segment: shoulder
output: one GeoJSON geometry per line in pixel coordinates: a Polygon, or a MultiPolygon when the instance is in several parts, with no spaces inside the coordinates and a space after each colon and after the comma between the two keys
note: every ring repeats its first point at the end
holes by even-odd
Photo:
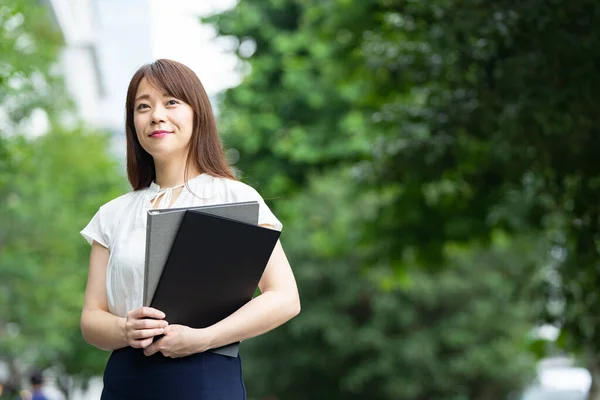
{"type": "Polygon", "coordinates": [[[242,182],[231,179],[204,174],[193,180],[191,186],[194,193],[202,197],[215,199],[224,202],[236,202],[257,200],[263,200],[258,192],[251,186],[242,182]]]}
{"type": "Polygon", "coordinates": [[[81,232],[80,232],[91,245],[94,240],[106,247],[111,248],[113,233],[123,215],[140,193],[142,191],[136,191],[122,195],[102,205],[94,216],[81,232]]]}
{"type": "Polygon", "coordinates": [[[196,196],[207,199],[211,199],[211,202],[218,203],[230,203],[256,201],[259,205],[259,224],[273,226],[276,230],[281,230],[283,225],[275,216],[265,202],[263,198],[256,189],[245,183],[236,180],[203,174],[199,177],[193,180],[192,189],[196,196]]]}
{"type": "Polygon", "coordinates": [[[114,216],[119,214],[126,209],[131,202],[139,195],[142,190],[138,191],[132,191],[122,195],[116,198],[111,200],[100,207],[100,212],[105,215],[110,216],[114,216]]]}
{"type": "Polygon", "coordinates": [[[226,202],[237,202],[256,201],[259,205],[259,218],[258,223],[261,225],[266,225],[271,226],[275,229],[281,231],[283,226],[267,205],[265,201],[258,191],[248,184],[239,181],[228,179],[221,179],[226,192],[223,196],[226,202]]]}
{"type": "Polygon", "coordinates": [[[224,182],[227,191],[232,195],[241,198],[253,198],[260,197],[260,195],[256,189],[249,185],[240,181],[229,179],[221,178],[224,182]]]}
{"type": "Polygon", "coordinates": [[[220,195],[222,197],[227,201],[233,202],[256,201],[260,203],[265,203],[263,196],[253,187],[243,182],[235,180],[223,178],[218,178],[222,187],[220,195]]]}

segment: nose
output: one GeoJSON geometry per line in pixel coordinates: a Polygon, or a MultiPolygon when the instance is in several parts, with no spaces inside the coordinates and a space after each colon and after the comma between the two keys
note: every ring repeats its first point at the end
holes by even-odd
{"type": "Polygon", "coordinates": [[[158,124],[162,122],[165,122],[165,112],[164,107],[160,106],[162,105],[158,105],[153,108],[151,118],[151,123],[154,124],[158,124]]]}

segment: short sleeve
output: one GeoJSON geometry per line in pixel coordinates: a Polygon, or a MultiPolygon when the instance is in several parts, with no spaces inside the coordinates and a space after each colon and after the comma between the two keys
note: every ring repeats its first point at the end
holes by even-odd
{"type": "Polygon", "coordinates": [[[91,246],[94,240],[103,246],[109,249],[109,239],[105,228],[107,223],[103,217],[104,213],[103,211],[103,207],[101,207],[84,229],[80,233],[88,242],[91,246]]]}
{"type": "Polygon", "coordinates": [[[280,222],[267,205],[262,196],[253,187],[235,180],[235,197],[236,201],[257,201],[259,204],[259,216],[258,221],[259,225],[268,225],[279,231],[281,231],[283,227],[282,223],[280,222]]]}
{"type": "Polygon", "coordinates": [[[259,203],[259,225],[269,225],[278,231],[282,231],[283,225],[272,212],[265,202],[263,198],[256,191],[256,195],[258,196],[257,200],[259,203]]]}

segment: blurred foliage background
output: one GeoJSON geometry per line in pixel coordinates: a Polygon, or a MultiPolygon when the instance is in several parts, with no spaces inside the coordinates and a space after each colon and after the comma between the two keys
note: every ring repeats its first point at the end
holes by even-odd
{"type": "MultiPolygon", "coordinates": [[[[513,398],[535,378],[535,363],[540,357],[560,353],[574,356],[593,376],[589,399],[600,399],[600,337],[595,310],[599,309],[600,173],[598,122],[600,46],[600,3],[592,1],[378,0],[241,0],[234,9],[206,18],[222,36],[234,38],[244,78],[240,85],[223,93],[218,101],[220,130],[242,180],[256,187],[284,223],[282,239],[298,280],[303,312],[289,324],[243,344],[246,386],[252,399],[414,399],[489,400],[513,398]],[[535,335],[535,328],[548,323],[560,329],[559,339],[549,344],[535,335]]],[[[15,380],[29,362],[57,368],[65,393],[101,372],[107,355],[84,344],[77,329],[90,249],[77,234],[101,204],[126,190],[124,175],[108,150],[108,137],[79,125],[64,127],[59,116],[69,112],[69,100],[52,68],[61,44],[49,31],[43,16],[25,0],[0,3],[0,111],[0,328],[0,359],[9,364],[15,380]],[[45,109],[51,122],[50,134],[31,138],[22,128],[34,109],[45,109]],[[26,47],[17,43],[23,35],[29,38],[26,47]]]]}
{"type": "Polygon", "coordinates": [[[41,368],[54,367],[58,373],[58,384],[67,395],[74,386],[84,384],[89,377],[100,374],[108,355],[91,349],[84,341],[79,331],[79,321],[86,281],[89,247],[78,233],[101,204],[127,190],[122,173],[116,169],[117,161],[108,153],[108,136],[100,132],[92,132],[81,123],[60,123],[68,117],[73,122],[74,109],[55,66],[61,45],[60,37],[50,23],[46,10],[32,0],[0,1],[0,196],[0,360],[9,367],[12,384],[18,388],[29,372],[26,366],[33,365],[41,368]],[[49,121],[49,132],[41,136],[31,135],[31,114],[43,109],[49,121]]]}

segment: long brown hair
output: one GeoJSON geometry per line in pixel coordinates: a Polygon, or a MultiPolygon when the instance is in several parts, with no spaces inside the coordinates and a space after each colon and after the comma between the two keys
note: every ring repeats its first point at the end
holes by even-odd
{"type": "Polygon", "coordinates": [[[235,179],[225,156],[217,129],[216,122],[209,99],[197,75],[188,67],[175,61],[164,59],[159,59],[152,63],[142,66],[134,75],[129,85],[126,100],[127,173],[129,181],[135,191],[149,186],[156,177],[155,165],[152,156],[142,148],[138,140],[134,124],[134,109],[135,97],[140,83],[145,77],[149,84],[163,91],[168,95],[181,100],[190,105],[194,112],[193,132],[191,136],[185,171],[185,181],[192,161],[200,172],[219,177],[235,179]]]}

